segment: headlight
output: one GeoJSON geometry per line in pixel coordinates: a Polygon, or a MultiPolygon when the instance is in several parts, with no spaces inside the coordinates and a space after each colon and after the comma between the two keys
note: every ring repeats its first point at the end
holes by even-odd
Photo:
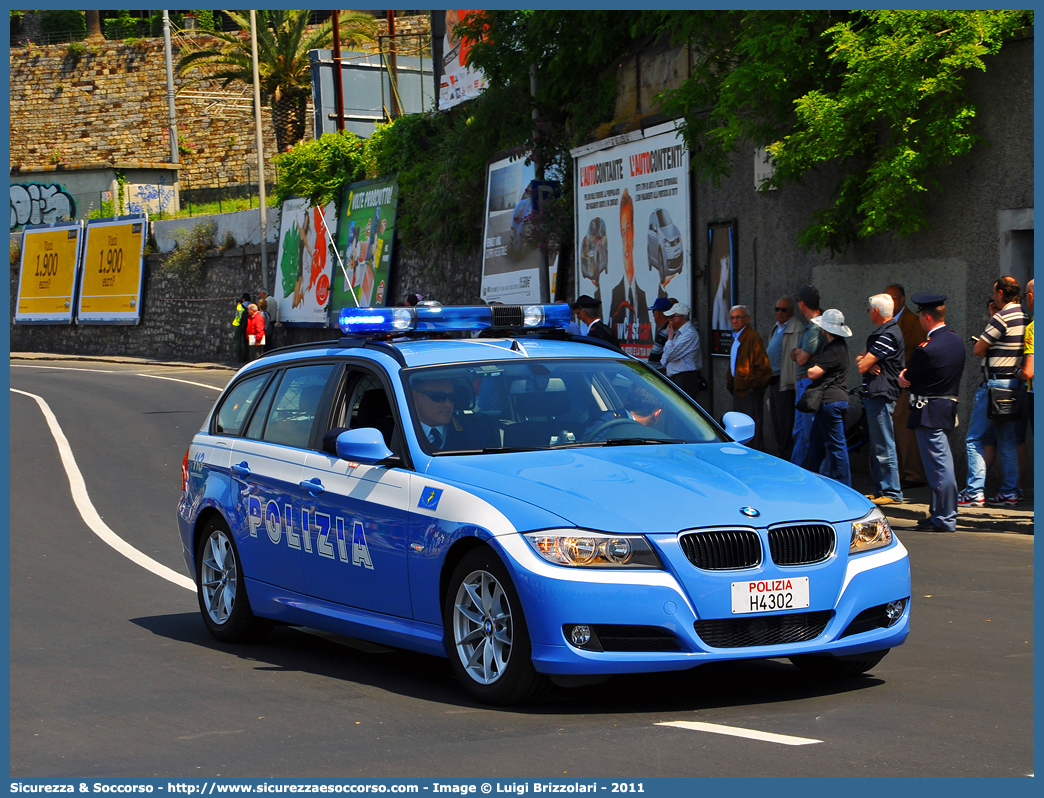
{"type": "Polygon", "coordinates": [[[550,530],[530,533],[523,535],[543,559],[556,565],[586,567],[662,568],[657,556],[642,535],[610,535],[582,530],[550,530]]]}
{"type": "Polygon", "coordinates": [[[858,553],[888,546],[893,540],[893,534],[888,521],[879,508],[875,508],[865,517],[852,523],[852,530],[850,548],[850,554],[858,553]]]}

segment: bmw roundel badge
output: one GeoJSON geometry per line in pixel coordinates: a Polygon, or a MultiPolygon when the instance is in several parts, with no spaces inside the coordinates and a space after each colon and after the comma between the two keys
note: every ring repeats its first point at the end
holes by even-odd
{"type": "Polygon", "coordinates": [[[740,507],[740,511],[744,516],[752,518],[757,517],[761,514],[757,509],[749,506],[740,507]]]}

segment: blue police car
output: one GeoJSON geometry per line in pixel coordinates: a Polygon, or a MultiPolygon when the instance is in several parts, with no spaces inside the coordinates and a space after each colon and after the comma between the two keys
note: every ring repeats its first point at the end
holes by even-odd
{"type": "Polygon", "coordinates": [[[341,341],[284,348],[245,366],[228,385],[185,455],[178,520],[186,562],[195,579],[203,622],[218,640],[256,639],[277,623],[305,626],[449,658],[462,685],[482,702],[506,704],[530,700],[550,681],[575,685],[613,674],[687,669],[707,662],[745,658],[788,658],[798,667],[829,676],[867,672],[908,635],[911,587],[908,555],[881,512],[863,496],[843,485],[741,445],[753,436],[753,422],[744,414],[726,413],[723,428],[662,376],[608,344],[566,335],[567,305],[543,306],[368,308],[341,311],[341,341]],[[471,330],[474,337],[444,337],[450,330],[471,330]]]}

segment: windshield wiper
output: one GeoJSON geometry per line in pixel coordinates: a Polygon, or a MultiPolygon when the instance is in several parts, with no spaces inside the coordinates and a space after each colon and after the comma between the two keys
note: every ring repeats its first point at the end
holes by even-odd
{"type": "Polygon", "coordinates": [[[568,448],[583,448],[626,445],[682,444],[686,441],[679,439],[653,438],[614,438],[606,440],[578,442],[571,442],[553,445],[549,448],[553,449],[568,448]]]}

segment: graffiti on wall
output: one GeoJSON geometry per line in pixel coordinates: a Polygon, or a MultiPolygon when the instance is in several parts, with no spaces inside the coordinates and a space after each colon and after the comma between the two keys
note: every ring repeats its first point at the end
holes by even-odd
{"type": "Polygon", "coordinates": [[[161,184],[126,184],[127,214],[147,214],[151,215],[171,213],[175,211],[175,189],[161,184]]]}
{"type": "Polygon", "coordinates": [[[11,232],[27,224],[48,224],[74,218],[76,206],[73,198],[58,184],[45,185],[33,183],[31,184],[11,184],[10,189],[11,219],[10,226],[11,232]]]}

